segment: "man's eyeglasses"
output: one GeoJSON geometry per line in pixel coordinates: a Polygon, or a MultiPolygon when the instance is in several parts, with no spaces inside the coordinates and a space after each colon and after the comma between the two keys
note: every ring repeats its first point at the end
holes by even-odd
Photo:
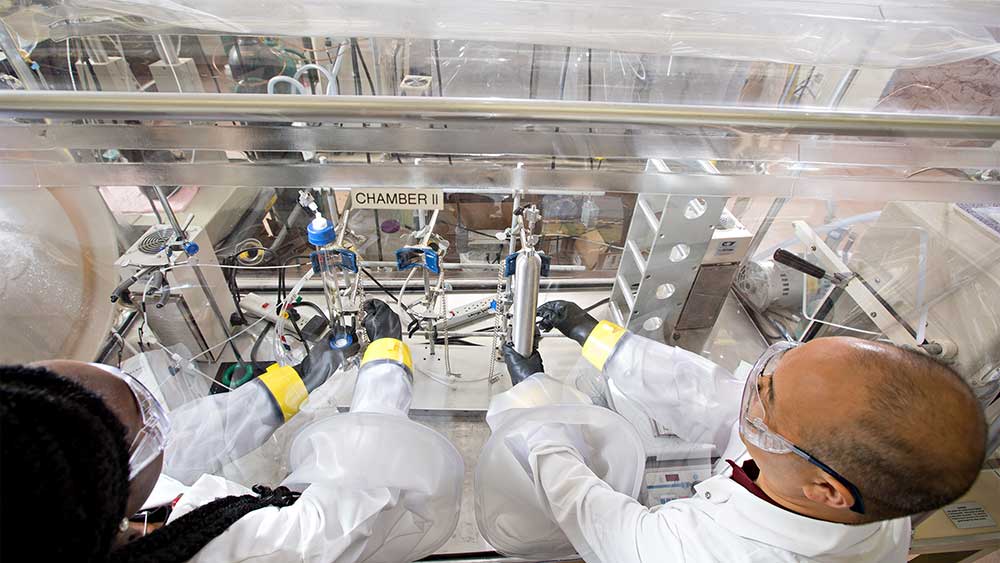
{"type": "Polygon", "coordinates": [[[804,459],[827,473],[847,488],[854,498],[854,503],[850,508],[853,512],[864,514],[864,506],[859,489],[852,483],[827,465],[779,434],[769,429],[764,420],[766,415],[765,407],[760,395],[760,377],[771,377],[784,354],[799,345],[796,343],[780,342],[769,347],[754,365],[749,374],[745,386],[742,401],[740,419],[740,432],[749,443],[766,452],[778,454],[792,453],[804,459]]]}

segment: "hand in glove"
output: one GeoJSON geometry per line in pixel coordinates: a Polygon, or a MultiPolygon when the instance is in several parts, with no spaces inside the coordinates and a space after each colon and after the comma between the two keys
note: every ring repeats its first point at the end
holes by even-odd
{"type": "Polygon", "coordinates": [[[363,323],[369,339],[372,342],[382,338],[392,338],[400,340],[402,335],[401,325],[399,317],[384,301],[374,299],[365,302],[363,306],[365,314],[364,322],[363,323]]]}
{"type": "Polygon", "coordinates": [[[311,392],[324,383],[344,362],[348,358],[356,354],[360,349],[356,336],[351,335],[352,339],[350,345],[340,348],[331,347],[330,341],[331,335],[327,335],[311,346],[308,356],[295,368],[302,380],[307,390],[311,392]]]}
{"type": "Polygon", "coordinates": [[[537,315],[543,319],[539,323],[539,327],[546,332],[554,328],[558,329],[561,333],[583,345],[594,328],[598,323],[597,319],[587,313],[577,304],[562,300],[545,302],[538,308],[537,315]]]}
{"type": "Polygon", "coordinates": [[[516,351],[510,343],[503,344],[502,351],[504,360],[511,378],[512,385],[516,385],[527,378],[536,373],[544,372],[542,359],[536,348],[529,357],[524,357],[516,351]]]}

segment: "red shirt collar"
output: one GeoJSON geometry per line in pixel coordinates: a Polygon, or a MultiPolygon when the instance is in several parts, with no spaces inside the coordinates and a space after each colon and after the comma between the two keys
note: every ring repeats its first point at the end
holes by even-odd
{"type": "Polygon", "coordinates": [[[770,497],[755,483],[755,479],[759,476],[759,469],[756,464],[752,459],[745,461],[742,467],[738,465],[732,460],[727,459],[726,461],[733,469],[732,479],[751,493],[756,496],[776,506],[782,507],[770,497]]]}

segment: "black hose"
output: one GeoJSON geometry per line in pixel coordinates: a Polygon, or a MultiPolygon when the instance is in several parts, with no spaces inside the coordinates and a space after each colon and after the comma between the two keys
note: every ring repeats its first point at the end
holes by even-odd
{"type": "Polygon", "coordinates": [[[591,305],[584,309],[584,312],[589,312],[596,308],[606,304],[610,302],[610,297],[601,300],[591,305]]]}
{"type": "Polygon", "coordinates": [[[250,357],[251,364],[257,364],[257,354],[266,334],[274,325],[271,321],[267,321],[263,330],[260,332],[255,340],[251,350],[250,357]]]}
{"type": "Polygon", "coordinates": [[[389,297],[400,306],[411,320],[415,320],[415,318],[407,306],[398,299],[395,294],[390,291],[384,286],[365,268],[360,268],[361,273],[362,272],[371,280],[389,297]]]}
{"type": "Polygon", "coordinates": [[[299,301],[290,305],[293,308],[302,306],[314,310],[318,314],[324,319],[329,326],[330,320],[321,308],[316,304],[312,302],[302,300],[304,301],[299,301]]]}
{"type": "Polygon", "coordinates": [[[304,336],[299,326],[297,321],[290,316],[288,320],[291,322],[297,335],[299,339],[302,343],[306,350],[306,355],[308,356],[312,353],[309,345],[304,336]]]}

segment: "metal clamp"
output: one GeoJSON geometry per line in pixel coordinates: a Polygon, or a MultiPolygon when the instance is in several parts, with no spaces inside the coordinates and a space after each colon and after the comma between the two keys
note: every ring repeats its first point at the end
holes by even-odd
{"type": "Polygon", "coordinates": [[[441,270],[440,263],[440,256],[435,250],[429,247],[417,246],[406,246],[395,251],[397,270],[403,271],[415,268],[422,268],[435,274],[439,274],[441,270]]]}
{"type": "Polygon", "coordinates": [[[335,270],[340,270],[358,273],[359,269],[358,264],[357,254],[354,252],[345,248],[337,248],[335,249],[324,249],[324,251],[314,251],[310,253],[310,258],[312,266],[313,272],[318,274],[324,271],[331,272],[335,270]]]}
{"type": "MultiPolygon", "coordinates": [[[[516,271],[516,260],[519,253],[514,253],[507,256],[504,263],[504,277],[510,277],[514,275],[516,271]]],[[[539,256],[541,259],[541,266],[540,275],[543,277],[548,277],[551,269],[551,257],[539,251],[539,256]]]]}

